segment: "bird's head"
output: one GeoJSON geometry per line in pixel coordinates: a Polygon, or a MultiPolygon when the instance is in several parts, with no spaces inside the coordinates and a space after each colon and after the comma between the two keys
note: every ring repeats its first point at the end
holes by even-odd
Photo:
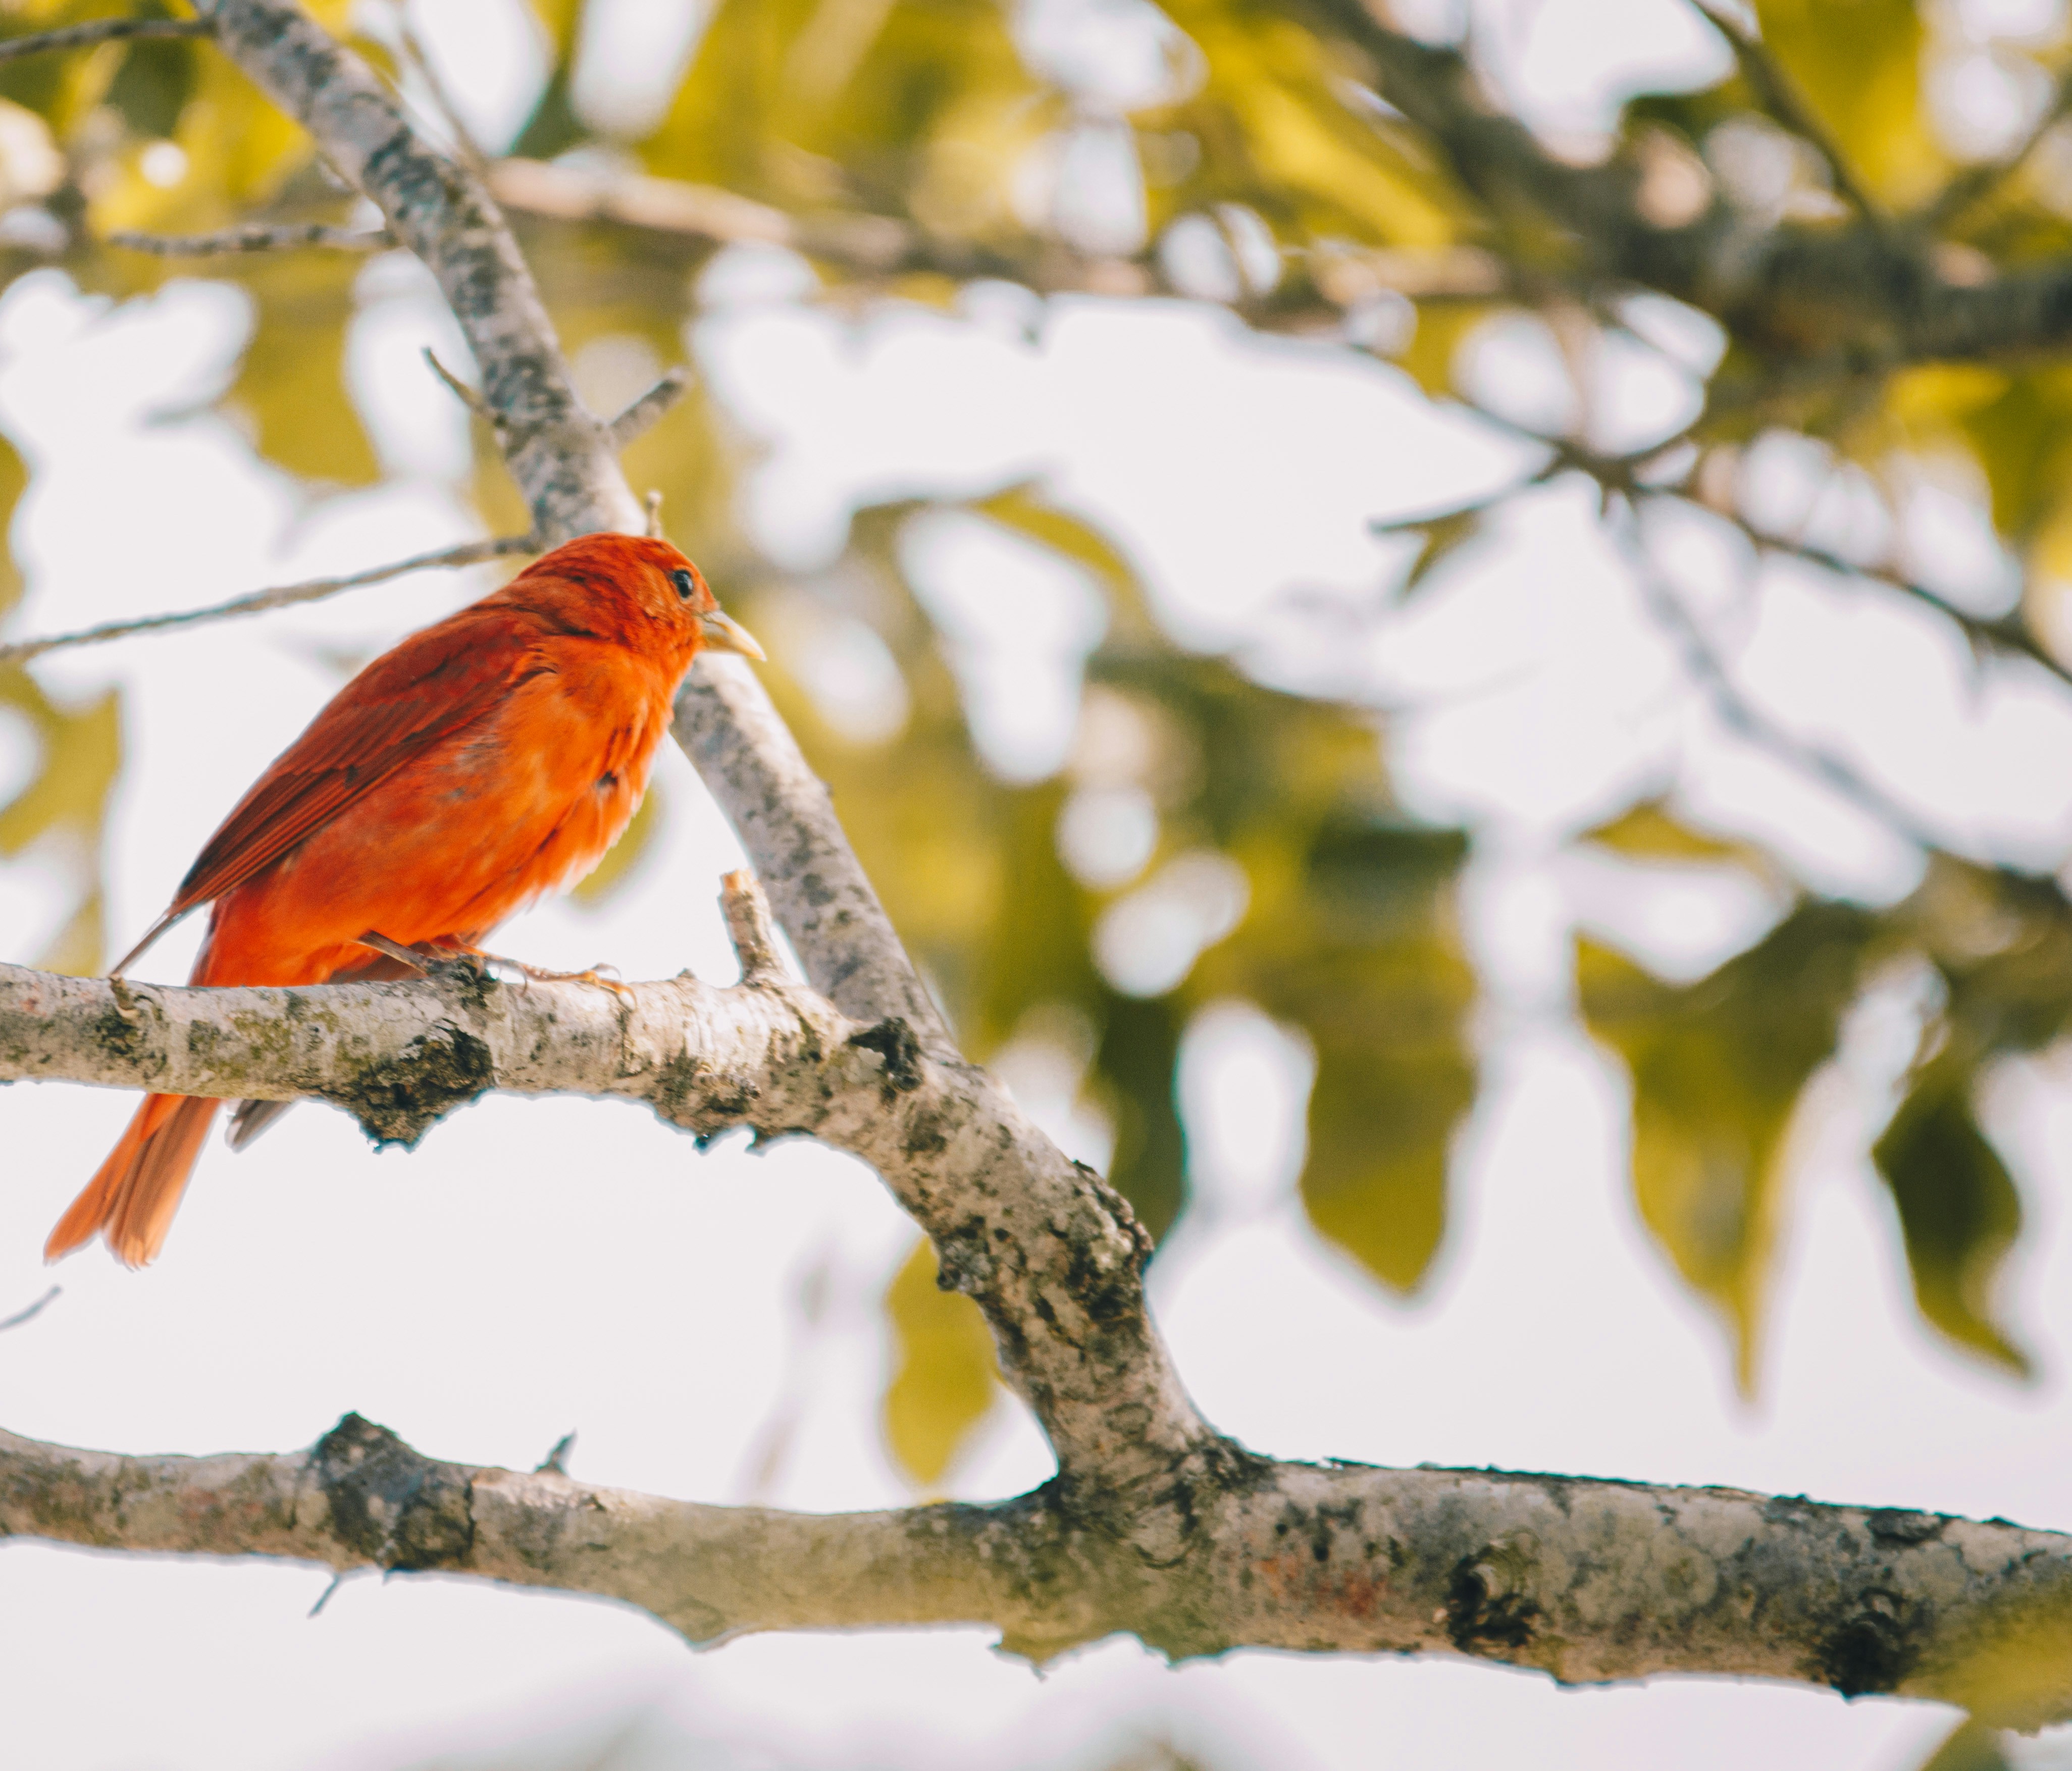
{"type": "Polygon", "coordinates": [[[700,651],[730,651],[761,660],[766,654],[746,630],[724,613],[698,568],[672,544],[658,538],[602,532],[578,537],[545,554],[506,586],[506,594],[531,606],[551,608],[555,616],[574,627],[617,640],[643,652],[668,651],[680,655],[685,666],[700,651]]]}

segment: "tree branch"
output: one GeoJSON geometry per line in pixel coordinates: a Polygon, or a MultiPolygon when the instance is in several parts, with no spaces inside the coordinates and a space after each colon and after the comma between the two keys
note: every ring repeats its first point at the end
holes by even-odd
{"type": "MultiPolygon", "coordinates": [[[[1092,1172],[1064,1157],[985,1071],[923,1044],[898,1017],[860,1025],[808,987],[776,976],[758,939],[743,943],[743,984],[723,990],[689,977],[609,989],[572,981],[507,987],[469,969],[409,983],[216,989],[72,978],[0,964],[0,1079],[54,1079],[218,1098],[325,1099],[347,1108],[376,1140],[413,1144],[445,1113],[491,1091],[579,1093],[643,1102],[666,1122],[705,1138],[745,1125],[763,1139],[805,1135],[859,1157],[935,1240],[943,1275],[980,1304],[999,1340],[1003,1370],[1044,1425],[1067,1474],[1087,1488],[1119,1491],[1164,1477],[1215,1444],[1185,1394],[1145,1310],[1141,1274],[1151,1244],[1124,1202],[1092,1172]]],[[[753,931],[767,918],[751,878],[730,882],[734,928],[753,931]]]]}
{"type": "Polygon", "coordinates": [[[467,543],[352,573],[269,589],[199,609],[111,623],[73,632],[0,644],[0,665],[23,662],[55,650],[101,643],[145,632],[228,618],[323,599],[343,590],[378,582],[419,570],[466,565],[495,558],[541,551],[539,542],[530,536],[504,537],[467,543]]]}
{"type": "Polygon", "coordinates": [[[437,1570],[616,1598],[640,1606],[698,1642],[757,1630],[977,1623],[1000,1628],[1005,1648],[1038,1661],[1122,1630],[1178,1660],[1240,1647],[1460,1655],[1542,1669],[1567,1683],[1633,1679],[1667,1672],[1761,1677],[1960,1703],[1999,1725],[2033,1728],[2071,1716],[2072,1538],[1998,1522],[1829,1506],[1741,1493],[1474,1471],[1270,1463],[1230,1446],[1158,1555],[1113,1535],[1101,1510],[1059,1481],[1009,1502],[823,1516],[710,1506],[595,1487],[546,1469],[528,1474],[431,1461],[382,1428],[350,1414],[306,1453],[125,1458],[0,1435],[0,1532],[129,1550],[292,1557],[338,1569],[437,1570]]]}
{"type": "Polygon", "coordinates": [[[1806,102],[1792,80],[1760,39],[1752,35],[1716,0],[1696,0],[1697,8],[1729,45],[1742,76],[1769,117],[1811,147],[1825,166],[1835,191],[1873,225],[1882,225],[1881,212],[1857,179],[1827,125],[1806,102]]]}
{"type": "Polygon", "coordinates": [[[622,450],[652,427],[689,390],[693,379],[689,369],[679,365],[667,371],[650,388],[631,403],[610,421],[610,429],[614,444],[622,450]]]}
{"type": "MultiPolygon", "coordinates": [[[[335,167],[381,208],[394,235],[432,269],[469,341],[506,460],[533,513],[536,531],[549,543],[594,529],[642,532],[642,513],[619,467],[611,429],[582,409],[535,284],[494,200],[479,180],[421,136],[375,76],[289,0],[201,0],[224,52],[310,133],[335,167]]],[[[679,700],[675,730],[741,835],[812,980],[843,1011],[860,1021],[898,1017],[931,1046],[948,1047],[948,1033],[843,833],[825,788],[816,779],[758,680],[720,662],[693,674],[679,700]]]]}
{"type": "Polygon", "coordinates": [[[42,53],[97,46],[108,42],[126,39],[206,37],[214,30],[208,19],[134,18],[105,19],[33,35],[0,39],[0,63],[42,53]]]}
{"type": "Polygon", "coordinates": [[[538,290],[493,200],[479,179],[422,136],[372,72],[290,0],[199,0],[198,8],[214,25],[220,48],[286,112],[307,129],[332,167],[382,210],[392,234],[430,268],[461,326],[481,372],[483,398],[498,415],[503,453],[548,545],[599,528],[637,532],[639,511],[619,472],[606,426],[582,408],[572,388],[538,290]]]}
{"type": "Polygon", "coordinates": [[[162,257],[198,257],[313,247],[350,251],[376,251],[395,245],[395,238],[385,229],[356,228],[323,224],[251,224],[202,235],[168,236],[128,230],[114,231],[105,236],[105,244],[162,257]]]}

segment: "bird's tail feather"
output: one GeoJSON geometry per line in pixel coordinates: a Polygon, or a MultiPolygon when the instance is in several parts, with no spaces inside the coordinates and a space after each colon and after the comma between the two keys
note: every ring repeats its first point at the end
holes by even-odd
{"type": "Polygon", "coordinates": [[[46,1259],[56,1260],[101,1233],[116,1258],[131,1268],[146,1265],[158,1254],[220,1102],[212,1099],[153,1094],[146,1097],[115,1148],[55,1227],[45,1247],[46,1259]]]}

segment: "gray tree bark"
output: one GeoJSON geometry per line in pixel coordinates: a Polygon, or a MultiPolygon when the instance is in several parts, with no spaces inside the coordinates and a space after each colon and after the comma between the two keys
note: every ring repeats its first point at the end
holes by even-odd
{"type": "MultiPolygon", "coordinates": [[[[2072,1717],[2072,1538],[2007,1524],[1562,1477],[1274,1462],[1220,1436],[1194,1407],[1147,1313],[1141,1276],[1149,1243],[1117,1194],[1050,1144],[991,1078],[961,1058],[843,836],[831,803],[752,676],[702,671],[680,702],[676,732],[741,832],[808,978],[783,977],[753,881],[734,879],[726,900],[744,978],[727,989],[684,976],[616,992],[574,984],[512,988],[461,972],[408,984],[213,991],[68,979],[0,966],[0,1081],[28,1077],[222,1096],[332,1100],[380,1139],[413,1143],[444,1113],[492,1089],[621,1096],[685,1131],[811,1136],[859,1156],[934,1239],[944,1278],[985,1311],[1008,1378],[1050,1436],[1059,1473],[1036,1492],[999,1504],[827,1517],[703,1506],[426,1459],[384,1430],[350,1415],[306,1453],[191,1458],[114,1457],[0,1436],[0,1531],[130,1550],[297,1556],[337,1568],[440,1569],[627,1599],[701,1641],[749,1629],[956,1621],[997,1625],[1008,1647],[1038,1659],[1120,1630],[1177,1657],[1248,1645],[1314,1651],[1455,1653],[1538,1667],[1573,1682],[1721,1672],[1947,1699],[2015,1726],[2072,1717]]],[[[467,336],[505,455],[545,539],[640,524],[607,424],[582,409],[532,279],[489,191],[423,138],[368,71],[286,0],[201,0],[219,46],[293,116],[436,275],[467,336]]],[[[1468,113],[1451,64],[1330,2],[1383,64],[1418,74],[1415,100],[1501,175],[1548,181],[1582,215],[1614,186],[1528,154],[1515,125],[1468,113]]]]}

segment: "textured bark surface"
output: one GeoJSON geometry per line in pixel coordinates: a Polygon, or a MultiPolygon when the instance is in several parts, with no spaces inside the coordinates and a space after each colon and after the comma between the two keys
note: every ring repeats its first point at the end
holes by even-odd
{"type": "MultiPolygon", "coordinates": [[[[1140,1273],[1151,1244],[1123,1201],[1096,1174],[1065,1158],[982,1069],[926,1048],[898,1017],[858,1025],[807,987],[781,980],[751,943],[742,969],[753,982],[723,990],[687,976],[616,990],[578,984],[500,984],[469,972],[408,984],[211,989],[68,978],[0,965],[0,1079],[48,1079],[227,1098],[327,1099],[352,1112],[374,1139],[413,1144],[442,1115],[491,1089],[615,1096],[645,1103],[667,1122],[704,1137],[745,1125],[763,1137],[808,1135],[868,1162],[935,1240],[944,1276],[976,1300],[993,1327],[1006,1374],[1043,1423],[1063,1468],[1088,1485],[1112,1487],[1156,1477],[1213,1436],[1192,1410],[1145,1313],[1140,1273]]],[[[763,917],[752,883],[738,877],[728,897],[737,925],[763,917]]]]}
{"type": "Polygon", "coordinates": [[[2072,1714],[2072,1539],[2007,1524],[1551,1476],[1265,1463],[1230,1447],[1191,1484],[1188,1519],[1162,1554],[1116,1527],[1116,1516],[1057,1482],[1011,1502],[824,1516],[701,1505],[590,1486],[555,1473],[524,1473],[435,1462],[380,1428],[350,1415],[306,1453],[204,1457],[120,1457],[0,1436],[0,1531],[137,1550],[286,1555],[331,1567],[456,1572],[614,1597],[641,1606],[700,1642],[753,1630],[958,1623],[997,1625],[1008,1648],[1040,1660],[1120,1631],[1178,1658],[1247,1645],[1308,1651],[1441,1652],[1540,1668],[1570,1683],[1694,1672],[1763,1677],[1957,1702],[2003,1725],[2034,1727],[2072,1714]]]}
{"type": "MultiPolygon", "coordinates": [[[[1038,1658],[1123,1630],[1177,1658],[1245,1645],[1309,1650],[1439,1652],[1503,1660],[1582,1682],[1673,1672],[1735,1674],[1948,1699],[2016,1726],[2072,1717],[2072,1539],[2006,1524],[1569,1477],[1270,1462],[1218,1436],[1191,1406],[1146,1311],[1140,1273],[1149,1243],[1112,1190],[1053,1147],[994,1081],[961,1058],[843,836],[831,803],[752,675],[721,660],[685,688],[675,729],[743,836],[810,982],[785,979],[752,881],[731,880],[726,904],[744,982],[723,989],[686,976],[617,992],[574,984],[508,986],[468,972],[403,984],[208,991],[65,978],[0,966],[0,1075],[258,1099],[323,1098],[347,1108],[376,1138],[413,1143],[448,1111],[492,1089],[621,1096],[689,1132],[812,1136],[868,1162],[935,1242],[943,1277],[985,1310],[1008,1374],[1051,1439],[1060,1473],[1039,1490],[1001,1504],[822,1517],[702,1506],[596,1489],[565,1477],[437,1464],[355,1416],[302,1454],[187,1459],[78,1452],[0,1435],[0,1533],[134,1550],[293,1556],[335,1567],[446,1571],[623,1598],[703,1641],[747,1629],[960,1621],[997,1625],[1009,1647],[1038,1658]]],[[[483,401],[543,537],[641,524],[607,425],[581,408],[530,276],[487,191],[419,134],[368,71],[286,0],[201,0],[222,48],[300,122],[438,277],[477,356],[483,401]]],[[[1376,61],[1388,97],[1437,133],[1490,201],[1523,184],[1607,253],[1656,253],[1658,286],[1708,273],[1701,230],[1636,232],[1630,169],[1563,166],[1475,99],[1460,58],[1387,32],[1350,0],[1316,1],[1376,61]]],[[[1847,268],[1871,234],[1836,230],[1807,284],[1847,268]]],[[[1925,295],[1907,310],[1916,336],[1973,323],[1925,295]]],[[[2059,323],[2045,297],[2031,291],[2041,329],[2059,323]]]]}

